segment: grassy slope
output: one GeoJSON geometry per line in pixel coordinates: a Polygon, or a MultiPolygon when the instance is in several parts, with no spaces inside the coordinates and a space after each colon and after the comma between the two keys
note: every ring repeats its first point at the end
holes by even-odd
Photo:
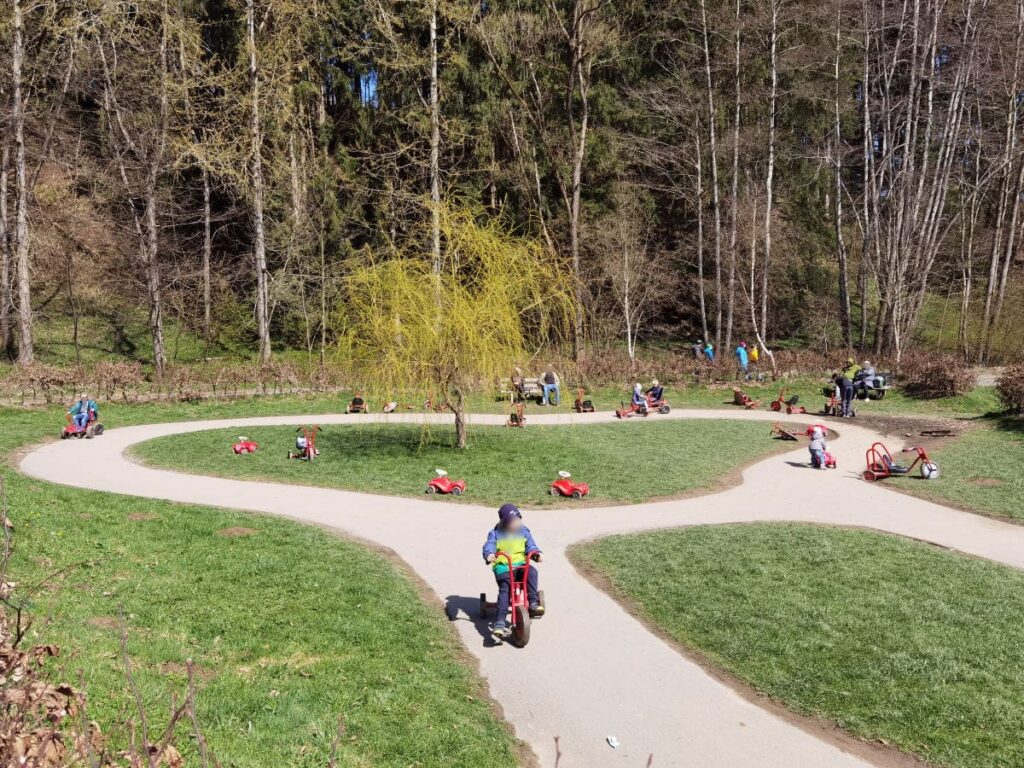
{"type": "MultiPolygon", "coordinates": [[[[67,489],[33,481],[4,468],[16,538],[12,576],[25,586],[72,565],[58,583],[34,596],[31,609],[39,618],[40,638],[66,649],[64,679],[76,680],[81,669],[91,702],[90,714],[109,731],[126,718],[130,700],[120,665],[116,619],[122,607],[128,618],[131,655],[152,722],[165,719],[172,691],[184,688],[183,661],[191,656],[205,675],[198,703],[208,741],[225,765],[258,767],[270,765],[325,766],[338,715],[345,715],[348,729],[340,764],[348,766],[506,766],[516,763],[515,742],[480,697],[479,682],[468,669],[438,606],[420,601],[415,588],[383,557],[314,529],[279,520],[67,489]],[[257,535],[231,538],[218,533],[231,526],[257,529],[257,535]]],[[[142,422],[231,413],[303,411],[319,404],[296,398],[221,406],[113,408],[106,413],[108,423],[142,422]]],[[[54,432],[62,417],[56,412],[0,411],[0,454],[54,432]]]]}
{"type": "Polygon", "coordinates": [[[548,495],[548,487],[561,468],[591,484],[591,501],[635,502],[710,486],[723,473],[785,445],[769,439],[767,425],[726,421],[657,421],[654,416],[644,421],[570,427],[530,427],[524,430],[509,430],[503,427],[480,427],[470,430],[471,445],[464,453],[451,448],[453,436],[450,428],[433,428],[429,432],[412,425],[330,426],[317,438],[322,457],[313,465],[284,458],[295,439],[295,428],[275,427],[248,430],[246,436],[263,446],[257,454],[237,458],[229,452],[238,430],[205,431],[162,438],[137,446],[136,454],[146,462],[202,474],[265,479],[404,495],[421,495],[436,466],[447,469],[452,477],[468,479],[468,500],[496,504],[511,500],[521,504],[542,505],[557,501],[548,495]]]}
{"type": "Polygon", "coordinates": [[[940,465],[941,473],[939,479],[929,482],[910,482],[900,485],[901,489],[934,501],[951,504],[992,516],[1024,521],[1024,476],[1021,471],[1024,466],[1024,419],[1007,418],[1002,420],[986,421],[977,429],[970,431],[930,456],[940,465]]]}
{"type": "Polygon", "coordinates": [[[1024,699],[1024,574],[921,544],[875,533],[779,524],[698,528],[607,539],[577,550],[578,559],[604,573],[654,622],[683,644],[699,650],[716,664],[800,712],[825,717],[863,738],[884,740],[942,765],[972,768],[1024,765],[1024,699]]]}

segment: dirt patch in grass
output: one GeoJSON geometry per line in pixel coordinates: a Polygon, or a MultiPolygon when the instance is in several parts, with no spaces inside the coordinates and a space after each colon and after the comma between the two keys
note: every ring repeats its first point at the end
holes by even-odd
{"type": "Polygon", "coordinates": [[[133,513],[128,515],[128,520],[134,522],[139,522],[155,520],[157,519],[157,516],[151,513],[133,513]]]}
{"type": "Polygon", "coordinates": [[[969,484],[982,487],[995,487],[1003,485],[1004,481],[998,478],[990,477],[974,477],[967,479],[969,484]]]}
{"type": "Polygon", "coordinates": [[[216,535],[229,538],[250,536],[258,534],[260,530],[246,527],[228,527],[217,531],[216,535]]]}
{"type": "MultiPolygon", "coordinates": [[[[172,675],[184,677],[188,677],[188,665],[178,662],[164,662],[158,666],[160,672],[165,675],[172,675]]],[[[201,680],[209,680],[215,676],[213,671],[208,669],[193,665],[192,669],[194,677],[201,680]]]]}
{"type": "Polygon", "coordinates": [[[87,623],[93,627],[106,630],[118,630],[120,627],[120,621],[115,617],[97,616],[87,619],[87,623]]]}

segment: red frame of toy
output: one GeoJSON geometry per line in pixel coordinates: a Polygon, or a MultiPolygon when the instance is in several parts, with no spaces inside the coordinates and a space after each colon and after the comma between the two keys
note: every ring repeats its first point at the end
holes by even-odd
{"type": "MultiPolygon", "coordinates": [[[[536,556],[540,554],[539,550],[532,550],[526,553],[526,561],[524,565],[514,567],[510,555],[502,551],[496,552],[494,563],[504,559],[509,568],[510,588],[510,599],[509,610],[511,614],[511,627],[513,643],[522,648],[529,642],[529,630],[531,618],[529,613],[528,592],[528,577],[531,564],[536,556]]],[[[495,613],[495,620],[499,619],[495,613]]]]}
{"type": "Polygon", "coordinates": [[[865,453],[866,467],[862,475],[863,479],[870,482],[896,476],[910,475],[914,468],[920,464],[932,463],[923,446],[914,446],[902,449],[902,453],[917,453],[914,461],[906,468],[906,472],[892,473],[890,466],[896,464],[891,452],[882,442],[874,442],[865,453]]]}
{"type": "Polygon", "coordinates": [[[79,427],[74,424],[72,413],[66,413],[67,425],[63,428],[62,435],[62,439],[72,437],[88,436],[89,428],[97,423],[97,415],[95,409],[89,409],[88,413],[89,417],[85,427],[79,427]]]}

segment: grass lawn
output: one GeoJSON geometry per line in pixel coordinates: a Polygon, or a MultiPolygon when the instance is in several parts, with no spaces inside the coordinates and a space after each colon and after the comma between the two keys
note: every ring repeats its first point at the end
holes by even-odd
{"type": "Polygon", "coordinates": [[[470,445],[466,451],[453,450],[453,429],[445,427],[424,428],[412,425],[326,426],[317,440],[322,455],[313,465],[285,458],[297,435],[293,426],[248,429],[245,436],[261,444],[259,453],[237,457],[230,452],[239,430],[211,430],[161,438],[136,446],[135,455],[147,463],[202,474],[318,485],[389,494],[421,496],[436,467],[447,469],[452,477],[468,480],[467,501],[499,504],[508,501],[534,506],[566,502],[548,495],[549,484],[563,468],[591,485],[592,502],[636,502],[711,486],[727,471],[776,450],[793,446],[768,439],[768,425],[723,420],[660,421],[654,416],[641,422],[551,427],[533,426],[520,431],[498,427],[477,427],[470,429],[470,445]]]}
{"type": "Polygon", "coordinates": [[[826,718],[864,739],[880,739],[941,765],[965,768],[1024,766],[1024,573],[912,541],[870,532],[785,524],[695,528],[606,539],[577,548],[575,558],[604,574],[651,621],[687,647],[798,712],[826,718]]]}
{"type": "MultiPolygon", "coordinates": [[[[494,715],[439,606],[420,599],[415,586],[387,558],[322,531],[282,520],[69,489],[28,479],[3,466],[12,518],[17,529],[10,577],[25,587],[67,568],[55,582],[32,596],[30,606],[38,625],[31,642],[53,642],[65,651],[52,676],[78,683],[80,669],[93,717],[116,739],[132,709],[118,651],[120,610],[128,616],[130,654],[152,727],[166,721],[172,691],[184,692],[184,660],[193,657],[202,677],[197,705],[208,742],[223,764],[243,768],[326,765],[340,714],[348,724],[339,764],[345,766],[507,766],[517,764],[517,745],[504,724],[494,715]]],[[[297,397],[228,405],[115,407],[104,413],[108,423],[148,422],[189,417],[306,410],[316,404],[297,397]]],[[[0,453],[5,457],[22,445],[56,433],[61,412],[0,410],[0,453]]],[[[189,738],[182,737],[178,745],[191,752],[189,738]]]]}
{"type": "Polygon", "coordinates": [[[928,482],[911,482],[900,484],[900,488],[914,494],[937,502],[950,504],[983,514],[1019,521],[1024,521],[1024,448],[1024,418],[1008,418],[986,421],[979,428],[971,430],[939,450],[929,454],[940,465],[941,473],[939,479],[928,482]]]}

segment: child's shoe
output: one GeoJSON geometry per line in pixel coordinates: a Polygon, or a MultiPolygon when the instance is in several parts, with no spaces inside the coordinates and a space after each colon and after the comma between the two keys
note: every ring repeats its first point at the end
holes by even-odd
{"type": "Polygon", "coordinates": [[[505,625],[492,625],[491,634],[495,640],[500,642],[508,639],[511,635],[511,632],[505,625]]]}
{"type": "Polygon", "coordinates": [[[542,604],[539,603],[529,606],[529,612],[530,616],[535,618],[543,616],[545,612],[545,608],[542,604]]]}

